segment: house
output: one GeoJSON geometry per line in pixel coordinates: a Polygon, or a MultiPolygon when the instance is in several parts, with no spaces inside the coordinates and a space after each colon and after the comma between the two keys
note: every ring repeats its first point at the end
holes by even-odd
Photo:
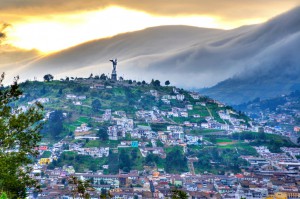
{"type": "Polygon", "coordinates": [[[182,101],[186,98],[185,97],[183,94],[177,94],[176,96],[177,100],[182,101]]]}
{"type": "Polygon", "coordinates": [[[209,123],[201,123],[201,128],[209,128],[209,123]]]}
{"type": "Polygon", "coordinates": [[[190,105],[186,105],[186,108],[189,110],[193,110],[193,105],[189,104],[190,105]]]}
{"type": "Polygon", "coordinates": [[[299,126],[295,126],[294,129],[295,132],[300,132],[300,127],[299,126]]]}
{"type": "Polygon", "coordinates": [[[97,89],[104,89],[106,87],[102,84],[94,84],[92,87],[92,88],[97,89]]]}
{"type": "Polygon", "coordinates": [[[73,104],[77,106],[83,105],[82,104],[82,102],[78,101],[74,101],[73,104]]]}

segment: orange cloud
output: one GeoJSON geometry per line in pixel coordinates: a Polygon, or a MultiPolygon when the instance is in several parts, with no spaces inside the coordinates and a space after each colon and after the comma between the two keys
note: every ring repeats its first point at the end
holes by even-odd
{"type": "Polygon", "coordinates": [[[140,1],[142,0],[65,0],[25,0],[9,0],[9,1],[0,1],[0,11],[5,14],[10,14],[5,17],[18,17],[22,18],[22,13],[26,16],[43,15],[70,12],[80,12],[90,10],[97,10],[112,6],[117,6],[146,12],[152,14],[165,16],[186,15],[214,15],[223,18],[227,18],[233,20],[237,18],[269,18],[299,5],[299,0],[286,0],[282,1],[274,0],[226,0],[149,0],[140,1]]]}

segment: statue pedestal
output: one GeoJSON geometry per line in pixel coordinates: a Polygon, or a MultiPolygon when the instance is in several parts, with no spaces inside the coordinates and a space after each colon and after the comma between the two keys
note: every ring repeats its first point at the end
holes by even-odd
{"type": "Polygon", "coordinates": [[[117,76],[116,71],[113,71],[111,75],[111,79],[114,81],[117,81],[117,76]]]}

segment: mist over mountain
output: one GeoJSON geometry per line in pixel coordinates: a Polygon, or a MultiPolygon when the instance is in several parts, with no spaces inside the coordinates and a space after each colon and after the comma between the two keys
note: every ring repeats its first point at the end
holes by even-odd
{"type": "Polygon", "coordinates": [[[138,80],[145,80],[149,81],[153,78],[163,81],[170,80],[173,85],[190,89],[209,88],[201,90],[202,93],[231,104],[235,104],[253,99],[257,97],[266,98],[289,92],[297,87],[299,80],[300,61],[297,57],[300,51],[300,6],[263,24],[243,27],[231,30],[221,30],[200,28],[185,26],[165,26],[150,28],[139,31],[121,34],[113,37],[91,41],[29,62],[23,62],[21,67],[9,67],[8,74],[18,74],[24,79],[32,79],[36,76],[40,78],[47,73],[51,73],[57,78],[69,76],[86,76],[90,74],[111,73],[111,63],[107,60],[118,57],[118,75],[138,80]]]}
{"type": "Polygon", "coordinates": [[[256,42],[258,53],[250,59],[245,61],[244,68],[243,70],[232,77],[225,80],[210,88],[202,90],[204,93],[231,104],[236,104],[248,101],[258,97],[264,99],[288,93],[294,90],[300,89],[300,79],[299,75],[300,71],[300,62],[299,58],[300,46],[300,8],[296,8],[288,13],[282,15],[260,26],[257,30],[247,37],[242,40],[248,42],[249,48],[252,48],[256,42]]]}

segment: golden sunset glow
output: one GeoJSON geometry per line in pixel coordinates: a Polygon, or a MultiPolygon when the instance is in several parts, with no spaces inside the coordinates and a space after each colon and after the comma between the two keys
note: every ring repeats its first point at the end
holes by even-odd
{"type": "Polygon", "coordinates": [[[45,53],[48,53],[64,49],[88,41],[96,39],[108,37],[121,33],[143,29],[149,27],[163,25],[185,25],[210,28],[230,29],[245,24],[251,24],[263,22],[265,20],[261,18],[245,20],[238,20],[233,23],[227,22],[218,17],[210,16],[193,15],[189,16],[177,16],[171,17],[151,15],[144,12],[131,10],[114,6],[103,10],[55,15],[51,15],[50,17],[30,17],[25,21],[16,22],[9,31],[8,38],[8,42],[17,47],[25,49],[36,49],[45,53]]]}

